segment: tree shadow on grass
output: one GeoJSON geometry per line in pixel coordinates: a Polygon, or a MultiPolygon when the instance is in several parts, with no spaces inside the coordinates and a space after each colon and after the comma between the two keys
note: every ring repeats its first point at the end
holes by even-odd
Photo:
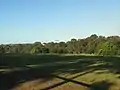
{"type": "Polygon", "coordinates": [[[78,56],[67,56],[53,55],[0,55],[0,68],[8,68],[21,67],[25,67],[27,65],[37,65],[49,63],[62,62],[67,62],[71,60],[75,60],[81,58],[78,56]]]}
{"type": "MultiPolygon", "coordinates": [[[[73,74],[83,72],[87,72],[84,74],[90,73],[96,70],[100,70],[103,69],[108,70],[111,72],[115,73],[119,73],[120,69],[119,67],[120,63],[120,58],[114,57],[93,56],[65,56],[53,55],[31,56],[29,55],[25,56],[13,56],[9,55],[11,56],[4,56],[4,60],[0,60],[0,65],[2,69],[10,68],[12,69],[13,67],[16,68],[18,67],[22,69],[20,70],[15,70],[8,72],[0,72],[0,90],[8,90],[12,88],[21,83],[22,83],[33,80],[39,79],[43,79],[43,82],[50,80],[51,78],[55,78],[54,73],[57,75],[61,74],[70,73],[68,74],[73,74]],[[99,63],[99,62],[103,62],[105,64],[95,66],[94,64],[99,63]],[[38,67],[29,67],[26,65],[38,65],[38,67]],[[86,71],[91,70],[93,71],[88,72],[86,71]],[[115,71],[117,71],[116,72],[112,72],[115,71]]],[[[99,88],[95,90],[107,90],[107,86],[108,87],[108,89],[110,84],[107,85],[107,82],[103,82],[103,84],[99,83],[93,84],[92,87],[95,88],[99,88]],[[103,89],[100,88],[104,87],[103,88],[103,89]]],[[[73,80],[64,79],[65,81],[63,84],[69,81],[73,81],[74,82],[73,80]]],[[[57,84],[56,86],[54,85],[56,87],[61,84],[57,84]]],[[[81,83],[80,81],[79,83],[81,83]]]]}
{"type": "Polygon", "coordinates": [[[114,84],[106,81],[102,81],[100,82],[96,82],[91,85],[91,89],[94,90],[109,90],[110,86],[114,84]]]}
{"type": "MultiPolygon", "coordinates": [[[[95,65],[91,66],[90,64],[90,68],[93,68],[97,70],[107,70],[111,73],[116,74],[120,74],[120,57],[119,57],[107,56],[109,57],[104,57],[99,60],[98,63],[104,63],[99,65],[93,66],[95,65]]],[[[96,61],[96,63],[97,63],[97,62],[96,61]]]]}
{"type": "Polygon", "coordinates": [[[83,87],[91,88],[91,86],[89,84],[78,81],[75,81],[74,79],[81,76],[91,72],[93,71],[87,71],[89,72],[85,72],[81,74],[75,76],[71,78],[65,78],[60,76],[54,75],[52,75],[56,78],[58,78],[63,80],[65,80],[59,83],[57,83],[51,86],[43,88],[42,90],[47,90],[52,89],[59,86],[64,84],[70,82],[80,85],[85,86],[83,87]]]}
{"type": "Polygon", "coordinates": [[[53,77],[50,75],[50,72],[45,72],[40,70],[42,69],[37,68],[39,69],[32,69],[17,71],[3,73],[0,77],[0,90],[8,90],[14,87],[18,84],[33,80],[40,79],[40,78],[44,80],[43,81],[49,80],[49,79],[53,77]]]}

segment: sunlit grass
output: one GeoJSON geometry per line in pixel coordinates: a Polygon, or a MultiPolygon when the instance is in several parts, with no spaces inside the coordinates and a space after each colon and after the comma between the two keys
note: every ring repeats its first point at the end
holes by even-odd
{"type": "MultiPolygon", "coordinates": [[[[43,56],[37,56],[31,55],[33,56],[27,56],[21,57],[20,55],[16,61],[17,57],[14,57],[10,56],[10,60],[8,56],[7,55],[6,60],[4,63],[8,65],[8,67],[6,66],[1,66],[0,72],[7,75],[8,72],[8,74],[16,71],[17,73],[22,70],[23,76],[19,76],[20,80],[20,81],[17,82],[18,84],[11,88],[14,90],[40,90],[44,88],[52,86],[57,84],[62,83],[61,85],[56,86],[49,90],[92,90],[90,89],[97,90],[120,90],[120,67],[119,69],[120,64],[120,60],[118,56],[116,57],[106,57],[108,56],[103,57],[79,55],[65,55],[49,56],[51,55],[43,56]],[[31,68],[33,73],[35,69],[38,72],[34,72],[39,75],[41,73],[42,75],[42,73],[54,75],[54,77],[50,78],[37,78],[32,80],[27,80],[21,79],[24,77],[24,73],[28,70],[28,71],[31,70],[31,68]],[[90,85],[92,87],[87,87],[74,83],[71,81],[69,81],[70,80],[73,80],[78,82],[82,82],[90,85]],[[55,76],[59,76],[68,79],[69,80],[68,81],[65,80],[63,80],[55,76]],[[25,63],[24,61],[25,59],[25,63]]],[[[26,73],[28,76],[28,78],[30,74],[35,74],[30,72],[26,73]]]]}

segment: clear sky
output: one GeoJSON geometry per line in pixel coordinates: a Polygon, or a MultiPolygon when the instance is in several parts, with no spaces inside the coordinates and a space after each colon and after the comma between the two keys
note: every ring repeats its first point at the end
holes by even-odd
{"type": "Polygon", "coordinates": [[[16,43],[42,41],[46,41],[65,40],[65,41],[70,39],[71,38],[81,38],[86,37],[92,34],[105,35],[105,36],[116,35],[120,35],[120,0],[0,0],[0,44],[5,43],[16,43]]]}

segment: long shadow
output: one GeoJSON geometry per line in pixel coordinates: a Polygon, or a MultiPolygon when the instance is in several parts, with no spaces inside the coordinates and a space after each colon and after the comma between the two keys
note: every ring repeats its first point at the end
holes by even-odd
{"type": "Polygon", "coordinates": [[[110,57],[105,57],[101,58],[99,62],[102,62],[103,64],[95,66],[90,66],[90,68],[95,68],[97,70],[107,70],[112,73],[116,74],[120,74],[120,57],[116,57],[108,56],[110,57]]]}
{"type": "Polygon", "coordinates": [[[0,77],[0,90],[9,90],[10,89],[16,85],[20,83],[24,83],[24,82],[32,80],[42,78],[40,79],[44,79],[44,81],[48,80],[53,77],[50,75],[50,72],[45,72],[42,70],[38,68],[39,69],[31,69],[19,71],[10,72],[6,73],[3,73],[0,77]]]}
{"type": "Polygon", "coordinates": [[[59,86],[69,82],[73,82],[73,83],[77,84],[90,88],[90,85],[82,82],[79,82],[72,79],[74,79],[81,76],[91,72],[94,70],[89,70],[91,71],[85,72],[83,73],[78,75],[71,78],[66,78],[55,75],[52,75],[56,78],[58,78],[63,80],[65,80],[61,82],[53,85],[45,88],[43,89],[40,90],[47,90],[52,89],[59,86]]]}
{"type": "Polygon", "coordinates": [[[9,55],[0,55],[0,68],[8,68],[21,67],[25,67],[27,65],[37,65],[41,64],[52,63],[60,61],[64,62],[68,62],[69,60],[73,60],[81,58],[78,56],[67,56],[53,55],[28,55],[30,54],[24,55],[13,55],[15,54],[11,55],[7,54],[9,55]]]}
{"type": "MultiPolygon", "coordinates": [[[[0,56],[3,59],[0,59],[0,68],[3,69],[9,68],[10,69],[18,67],[23,69],[22,70],[18,70],[7,72],[0,72],[0,90],[8,90],[12,88],[21,83],[22,83],[33,80],[38,79],[42,79],[45,81],[46,81],[52,78],[55,78],[54,73],[56,73],[57,78],[60,78],[66,81],[61,83],[59,83],[47,88],[53,88],[63,84],[67,82],[72,82],[77,83],[81,85],[85,86],[85,84],[81,82],[77,82],[71,79],[69,79],[58,77],[58,75],[64,73],[62,74],[68,73],[72,74],[81,72],[85,72],[92,69],[93,71],[99,69],[106,69],[110,71],[111,72],[115,73],[119,73],[120,69],[119,67],[120,63],[120,58],[118,57],[112,57],[94,56],[68,56],[50,55],[39,55],[41,56],[35,55],[22,55],[24,56],[19,55],[15,56],[17,55],[11,56],[13,55],[7,55],[3,56],[0,56]],[[93,64],[101,62],[105,63],[106,64],[96,66],[92,66],[93,64]],[[27,67],[27,65],[41,65],[37,67],[27,67]],[[53,63],[51,64],[47,64],[45,63],[53,63]],[[112,72],[115,71],[117,72],[112,72]],[[41,66],[42,65],[44,66],[41,66]]],[[[86,86],[88,85],[89,86],[87,83],[86,86]]],[[[86,72],[89,73],[91,72],[86,72]]]]}

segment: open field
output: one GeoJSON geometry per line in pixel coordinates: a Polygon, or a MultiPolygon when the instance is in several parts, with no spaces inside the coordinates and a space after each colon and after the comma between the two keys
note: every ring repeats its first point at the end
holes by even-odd
{"type": "Polygon", "coordinates": [[[94,56],[74,55],[1,55],[0,58],[0,90],[120,90],[120,57],[104,56],[94,56]]]}

